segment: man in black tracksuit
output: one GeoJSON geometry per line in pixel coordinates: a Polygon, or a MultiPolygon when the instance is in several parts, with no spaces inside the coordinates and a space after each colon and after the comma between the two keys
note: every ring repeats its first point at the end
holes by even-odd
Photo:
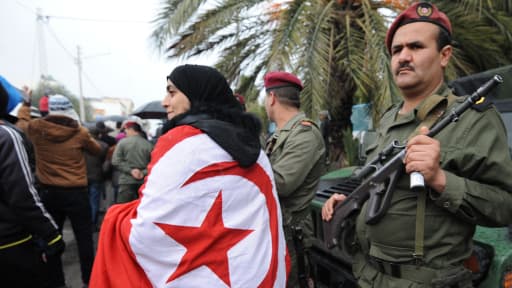
{"type": "Polygon", "coordinates": [[[9,118],[7,109],[9,101],[9,95],[0,82],[0,287],[47,287],[45,256],[61,253],[64,249],[64,242],[56,224],[43,205],[34,186],[34,177],[30,167],[27,150],[27,143],[20,131],[6,119],[9,118]]]}

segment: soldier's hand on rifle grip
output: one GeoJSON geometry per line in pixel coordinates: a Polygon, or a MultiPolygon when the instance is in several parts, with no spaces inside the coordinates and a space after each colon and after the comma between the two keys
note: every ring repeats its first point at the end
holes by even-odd
{"type": "Polygon", "coordinates": [[[414,137],[408,141],[404,161],[406,173],[419,172],[424,176],[425,184],[439,193],[444,191],[446,184],[446,176],[440,165],[440,145],[439,141],[426,135],[429,131],[427,127],[420,127],[420,134],[414,137]]]}
{"type": "Polygon", "coordinates": [[[326,201],[322,207],[322,219],[327,222],[331,220],[333,215],[335,206],[339,203],[345,200],[346,196],[342,194],[335,193],[326,201]]]}

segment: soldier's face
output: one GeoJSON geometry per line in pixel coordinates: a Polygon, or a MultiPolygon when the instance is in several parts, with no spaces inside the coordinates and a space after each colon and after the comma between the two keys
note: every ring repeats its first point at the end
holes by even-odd
{"type": "Polygon", "coordinates": [[[437,40],[439,33],[439,27],[434,24],[426,22],[415,22],[400,27],[395,33],[391,47],[391,65],[395,82],[405,95],[422,95],[425,93],[431,92],[438,87],[443,80],[443,72],[448,62],[451,55],[451,46],[446,46],[440,51],[438,51],[437,40]]]}
{"type": "Polygon", "coordinates": [[[191,104],[188,98],[185,94],[175,87],[175,85],[169,80],[167,80],[167,94],[162,102],[162,106],[166,109],[167,113],[167,117],[169,120],[178,115],[186,112],[190,110],[191,104]]]}

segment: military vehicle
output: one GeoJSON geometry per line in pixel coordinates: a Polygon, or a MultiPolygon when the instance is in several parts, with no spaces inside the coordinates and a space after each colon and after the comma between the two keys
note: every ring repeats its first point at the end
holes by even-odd
{"type": "MultiPolygon", "coordinates": [[[[322,177],[315,197],[312,203],[315,229],[315,237],[310,254],[316,278],[316,287],[345,288],[357,287],[356,281],[351,271],[350,243],[346,243],[343,232],[352,234],[352,231],[342,231],[335,247],[328,247],[324,238],[324,228],[321,216],[321,208],[324,202],[334,193],[341,193],[349,195],[361,182],[350,176],[357,167],[348,167],[330,172],[322,177]]],[[[472,257],[468,262],[473,274],[473,282],[475,287],[482,288],[512,288],[512,227],[492,228],[478,226],[474,236],[474,248],[472,257]]],[[[497,108],[501,115],[507,129],[509,146],[512,156],[512,65],[460,78],[449,84],[456,95],[469,95],[496,74],[502,75],[504,83],[500,84],[486,96],[487,101],[491,100],[497,108]]],[[[367,147],[369,141],[375,139],[369,131],[359,147],[367,147]]],[[[503,157],[511,157],[509,154],[503,157]]]]}

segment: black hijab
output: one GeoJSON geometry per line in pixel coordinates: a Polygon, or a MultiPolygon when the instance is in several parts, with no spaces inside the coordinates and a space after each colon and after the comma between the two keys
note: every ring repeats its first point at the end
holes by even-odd
{"type": "Polygon", "coordinates": [[[169,80],[182,92],[185,94],[191,103],[191,109],[205,104],[216,106],[221,106],[228,109],[241,109],[241,104],[234,96],[232,91],[224,76],[214,68],[200,65],[190,65],[189,64],[176,67],[167,78],[169,80]]]}
{"type": "Polygon", "coordinates": [[[188,125],[195,127],[203,131],[236,160],[243,167],[249,167],[257,161],[261,148],[259,137],[261,130],[261,124],[258,118],[249,113],[244,112],[241,104],[235,97],[224,76],[214,68],[200,65],[184,65],[175,68],[167,78],[178,89],[185,94],[191,103],[190,111],[174,117],[163,125],[162,134],[177,126],[188,125]]]}

